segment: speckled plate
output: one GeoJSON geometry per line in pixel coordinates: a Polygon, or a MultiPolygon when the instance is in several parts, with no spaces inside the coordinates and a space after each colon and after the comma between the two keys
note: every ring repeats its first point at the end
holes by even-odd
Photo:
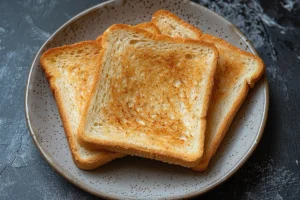
{"type": "Polygon", "coordinates": [[[102,33],[109,26],[116,23],[136,24],[150,20],[153,13],[160,9],[166,9],[175,13],[187,21],[200,28],[205,32],[221,37],[240,48],[250,52],[257,53],[245,37],[234,25],[215,13],[199,5],[189,1],[175,1],[169,0],[155,1],[143,1],[135,0],[123,1],[110,1],[96,6],[81,13],[69,21],[56,31],[42,47],[38,53],[32,65],[27,82],[25,102],[27,122],[33,139],[41,153],[53,168],[71,182],[83,189],[99,196],[113,198],[143,199],[164,198],[176,198],[189,197],[201,194],[213,188],[226,180],[238,170],[255,149],[262,135],[267,116],[268,104],[268,86],[267,81],[264,77],[249,94],[245,102],[236,117],[225,139],[211,163],[209,170],[204,173],[196,173],[187,168],[166,164],[151,160],[129,156],[112,162],[98,169],[90,172],[79,170],[73,163],[66,139],[59,116],[56,104],[44,74],[39,64],[40,55],[49,48],[73,43],[84,40],[94,39],[102,33]]]}

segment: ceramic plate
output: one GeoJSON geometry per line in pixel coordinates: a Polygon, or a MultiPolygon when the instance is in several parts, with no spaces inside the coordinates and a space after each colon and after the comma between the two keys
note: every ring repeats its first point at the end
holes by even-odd
{"type": "Polygon", "coordinates": [[[27,83],[25,100],[26,108],[26,116],[29,128],[34,141],[42,154],[52,167],[72,183],[89,192],[98,196],[113,198],[143,199],[164,198],[178,198],[194,196],[206,192],[227,179],[240,168],[254,150],[262,135],[266,120],[268,105],[268,88],[267,81],[264,77],[250,92],[245,102],[236,117],[225,139],[211,163],[209,170],[204,173],[196,173],[187,168],[166,164],[156,161],[129,156],[112,162],[94,171],[81,171],[74,165],[59,116],[56,104],[44,74],[39,64],[40,55],[49,48],[77,42],[84,40],[93,40],[111,25],[117,23],[136,24],[150,20],[153,13],[161,8],[169,10],[207,33],[223,38],[235,46],[250,52],[255,53],[254,49],[242,33],[233,25],[217,14],[199,5],[189,1],[178,1],[164,0],[155,2],[134,0],[128,1],[123,1],[110,1],[96,6],[83,12],[72,19],[56,31],[42,47],[38,53],[31,67],[27,83]]]}

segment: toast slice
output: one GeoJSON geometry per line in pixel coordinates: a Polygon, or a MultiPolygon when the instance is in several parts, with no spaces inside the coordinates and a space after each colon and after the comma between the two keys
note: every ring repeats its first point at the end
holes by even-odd
{"type": "MultiPolygon", "coordinates": [[[[82,169],[89,170],[94,169],[113,160],[113,159],[123,157],[123,155],[119,153],[113,153],[100,150],[90,150],[81,146],[77,141],[77,132],[83,107],[85,106],[87,94],[91,92],[91,84],[94,82],[96,69],[100,54],[101,46],[100,40],[96,41],[86,41],[61,47],[50,49],[42,55],[40,60],[43,68],[50,83],[51,88],[55,97],[64,128],[75,164],[82,169]]],[[[150,22],[137,25],[137,27],[141,28],[156,34],[160,33],[157,27],[150,22]]]]}
{"type": "Polygon", "coordinates": [[[57,103],[58,109],[68,141],[71,152],[75,163],[79,168],[87,170],[93,169],[107,163],[116,158],[122,157],[124,155],[117,153],[113,153],[105,151],[96,151],[88,150],[81,146],[77,141],[77,131],[81,116],[82,110],[85,104],[87,94],[91,92],[91,86],[94,81],[97,63],[99,59],[99,54],[101,47],[94,41],[86,41],[74,44],[51,49],[45,52],[40,59],[41,65],[45,71],[46,76],[48,79],[55,98],[57,103]]]}
{"type": "MultiPolygon", "coordinates": [[[[207,169],[210,160],[217,150],[226,133],[229,128],[231,123],[247,95],[249,88],[252,88],[264,72],[264,63],[259,57],[243,51],[221,39],[204,33],[202,36],[193,37],[193,38],[213,44],[216,46],[219,52],[219,57],[216,71],[213,91],[208,114],[207,130],[205,136],[205,147],[203,156],[199,165],[191,169],[196,171],[203,171],[207,169]]],[[[195,27],[187,26],[185,22],[177,19],[177,23],[174,23],[174,14],[167,11],[157,11],[153,16],[152,21],[159,28],[162,33],[171,36],[176,35],[194,35],[195,27]],[[178,23],[182,23],[180,27],[186,27],[184,30],[180,29],[173,30],[173,32],[168,32],[171,26],[179,26],[178,23]],[[165,23],[157,23],[162,21],[165,23]]]]}
{"type": "Polygon", "coordinates": [[[107,150],[128,154],[145,157],[189,167],[197,165],[203,153],[204,135],[206,124],[206,115],[212,87],[218,53],[214,46],[203,42],[152,34],[141,29],[124,25],[113,25],[102,35],[102,47],[99,71],[81,121],[79,132],[79,139],[93,146],[107,150]]]}

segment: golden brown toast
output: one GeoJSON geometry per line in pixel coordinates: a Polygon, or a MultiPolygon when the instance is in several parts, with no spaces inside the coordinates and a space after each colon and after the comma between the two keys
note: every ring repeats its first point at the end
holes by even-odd
{"type": "Polygon", "coordinates": [[[152,34],[141,29],[124,25],[113,25],[102,35],[102,47],[99,71],[80,124],[79,137],[88,146],[96,146],[103,149],[117,152],[145,157],[189,167],[198,164],[203,152],[204,135],[206,124],[206,115],[213,82],[218,53],[215,47],[204,42],[152,34]]]}
{"type": "Polygon", "coordinates": [[[88,170],[96,168],[116,158],[124,156],[122,154],[103,151],[94,151],[88,150],[81,146],[77,141],[77,131],[81,116],[82,110],[85,105],[87,94],[91,92],[91,86],[95,78],[96,67],[99,59],[99,54],[101,47],[94,41],[86,41],[74,44],[51,49],[45,52],[41,57],[40,61],[48,79],[55,98],[63,125],[68,141],[74,161],[79,168],[88,170]]]}

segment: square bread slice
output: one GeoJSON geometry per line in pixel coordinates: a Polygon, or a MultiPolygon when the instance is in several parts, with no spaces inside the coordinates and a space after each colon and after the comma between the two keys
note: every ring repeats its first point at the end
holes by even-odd
{"type": "MultiPolygon", "coordinates": [[[[55,97],[60,115],[67,138],[74,162],[79,168],[87,170],[94,169],[113,160],[124,156],[123,154],[110,152],[101,150],[92,150],[81,146],[77,139],[77,132],[83,109],[86,103],[87,94],[91,93],[91,86],[94,81],[100,54],[101,46],[101,40],[96,41],[86,41],[51,49],[45,52],[41,57],[40,61],[43,68],[50,83],[51,88],[55,97]]],[[[161,34],[157,27],[150,22],[141,24],[135,26],[144,29],[155,34],[161,34]]]]}
{"type": "Polygon", "coordinates": [[[207,34],[199,35],[195,35],[195,28],[177,17],[174,17],[174,14],[164,10],[159,10],[153,16],[152,21],[160,30],[164,34],[171,36],[178,36],[196,39],[210,43],[215,45],[219,52],[219,57],[216,71],[212,96],[208,113],[207,130],[205,134],[205,144],[204,153],[202,158],[200,164],[192,169],[196,171],[203,171],[207,169],[210,160],[217,150],[231,124],[235,116],[247,95],[249,88],[252,88],[254,85],[264,73],[264,63],[259,57],[244,51],[243,51],[221,39],[207,34]],[[169,27],[186,27],[183,29],[173,29],[169,27]]]}
{"type": "Polygon", "coordinates": [[[43,54],[40,59],[41,65],[45,71],[46,76],[48,79],[55,98],[63,125],[68,141],[71,152],[75,163],[79,168],[87,170],[93,169],[107,163],[116,158],[122,157],[123,155],[119,153],[113,153],[106,151],[96,151],[88,150],[80,145],[77,141],[77,131],[79,124],[83,107],[84,107],[86,101],[86,97],[91,91],[92,82],[94,82],[97,63],[99,59],[99,55],[101,48],[96,41],[85,41],[78,43],[50,49],[43,54]]]}
{"type": "Polygon", "coordinates": [[[198,164],[203,153],[204,135],[206,124],[206,117],[218,55],[216,48],[212,45],[203,42],[152,34],[143,30],[125,25],[113,25],[102,35],[102,46],[99,71],[80,124],[79,139],[89,146],[96,146],[103,149],[122,153],[146,157],[170,163],[191,167],[198,164]]]}

